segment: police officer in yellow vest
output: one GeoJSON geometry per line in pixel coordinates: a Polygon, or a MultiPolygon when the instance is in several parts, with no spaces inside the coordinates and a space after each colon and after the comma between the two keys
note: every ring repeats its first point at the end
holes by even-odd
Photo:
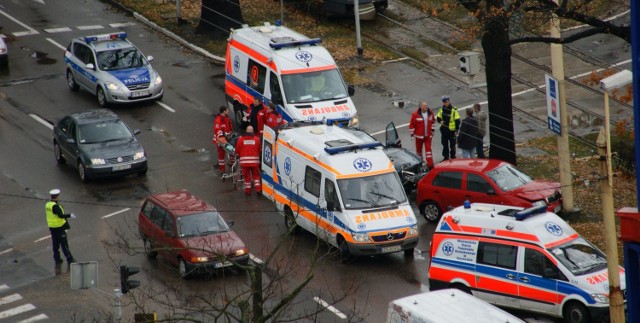
{"type": "Polygon", "coordinates": [[[70,228],[70,227],[66,219],[71,218],[76,218],[76,214],[65,214],[62,206],[58,202],[59,195],[61,191],[57,189],[50,190],[51,200],[46,203],[45,207],[47,223],[51,234],[53,249],[53,255],[56,264],[61,264],[63,261],[60,256],[59,248],[61,248],[64,255],[69,263],[76,262],[69,249],[66,230],[70,228]]]}
{"type": "Polygon", "coordinates": [[[442,99],[443,105],[438,113],[436,118],[438,123],[440,124],[441,139],[441,143],[443,147],[442,156],[443,154],[443,160],[454,159],[456,156],[456,139],[458,131],[460,127],[460,116],[456,108],[450,104],[450,98],[447,96],[443,96],[442,99]]]}

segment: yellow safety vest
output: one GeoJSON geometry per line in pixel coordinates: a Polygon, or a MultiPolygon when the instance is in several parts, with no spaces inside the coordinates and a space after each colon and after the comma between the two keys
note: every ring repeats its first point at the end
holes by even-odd
{"type": "MultiPolygon", "coordinates": [[[[456,125],[455,121],[461,119],[456,107],[451,106],[451,113],[449,121],[448,127],[450,131],[456,131],[456,125]]],[[[438,113],[437,118],[443,120],[442,115],[443,115],[442,111],[444,110],[441,108],[438,113]]]]}
{"type": "MultiPolygon", "coordinates": [[[[66,220],[53,213],[53,206],[57,203],[53,201],[48,201],[50,202],[47,202],[45,207],[46,211],[46,217],[48,225],[51,228],[58,228],[62,226],[66,223],[66,220]]],[[[61,205],[59,205],[62,212],[64,213],[64,211],[61,205]]]]}

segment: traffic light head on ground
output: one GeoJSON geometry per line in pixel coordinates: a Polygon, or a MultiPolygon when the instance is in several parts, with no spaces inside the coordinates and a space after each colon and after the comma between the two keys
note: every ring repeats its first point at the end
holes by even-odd
{"type": "Polygon", "coordinates": [[[129,280],[129,277],[139,272],[139,268],[126,266],[122,265],[124,266],[120,266],[120,275],[121,291],[124,295],[130,290],[140,286],[140,282],[136,280],[129,280]]]}

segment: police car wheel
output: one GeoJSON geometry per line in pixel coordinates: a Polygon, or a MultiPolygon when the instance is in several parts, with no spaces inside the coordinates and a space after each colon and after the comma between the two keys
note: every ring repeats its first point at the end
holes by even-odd
{"type": "Polygon", "coordinates": [[[565,322],[570,323],[581,323],[590,322],[589,313],[585,306],[578,302],[571,302],[564,306],[563,315],[565,322]]]}
{"type": "Polygon", "coordinates": [[[68,85],[72,92],[73,91],[77,91],[79,88],[78,84],[76,83],[75,79],[71,70],[67,70],[67,81],[68,85]]]}
{"type": "Polygon", "coordinates": [[[57,142],[54,142],[54,152],[55,158],[58,164],[64,164],[66,161],[62,154],[61,150],[57,142]]]}
{"type": "Polygon", "coordinates": [[[439,207],[435,202],[431,201],[427,201],[422,204],[421,208],[421,212],[425,219],[430,223],[436,223],[439,219],[442,214],[442,212],[439,207]]]}
{"type": "Polygon", "coordinates": [[[98,87],[96,95],[97,95],[98,102],[100,106],[104,108],[108,107],[108,102],[106,98],[106,95],[102,87],[98,87]]]}

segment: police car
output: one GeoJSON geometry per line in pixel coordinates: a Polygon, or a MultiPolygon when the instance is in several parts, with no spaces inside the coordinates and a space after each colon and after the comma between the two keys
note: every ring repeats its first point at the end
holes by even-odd
{"type": "Polygon", "coordinates": [[[67,83],[72,92],[82,88],[96,95],[99,103],[103,107],[116,103],[124,103],[151,100],[160,100],[163,95],[163,89],[162,78],[152,67],[149,62],[153,60],[152,56],[145,57],[128,39],[125,32],[82,37],[73,39],[68,46],[64,55],[66,66],[66,73],[67,83]]]}

